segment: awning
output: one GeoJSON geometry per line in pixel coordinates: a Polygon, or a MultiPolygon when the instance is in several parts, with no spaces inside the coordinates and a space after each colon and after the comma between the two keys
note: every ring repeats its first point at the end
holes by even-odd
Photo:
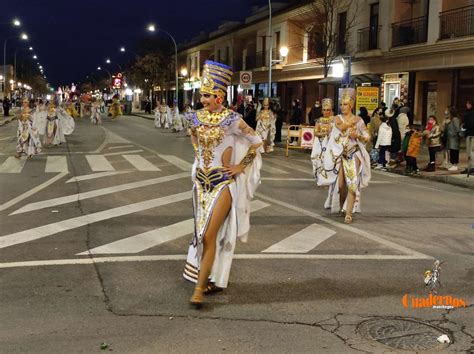
{"type": "MultiPolygon", "coordinates": [[[[363,83],[368,83],[381,84],[382,80],[381,76],[374,74],[361,74],[357,75],[352,75],[351,78],[351,83],[355,85],[360,85],[363,83]]],[[[318,84],[327,85],[336,85],[341,84],[341,78],[328,77],[318,81],[318,84]]]]}

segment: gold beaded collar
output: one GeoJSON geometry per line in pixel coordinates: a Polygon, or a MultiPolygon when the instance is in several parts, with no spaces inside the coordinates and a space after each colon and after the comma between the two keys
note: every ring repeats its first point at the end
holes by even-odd
{"type": "Polygon", "coordinates": [[[225,109],[220,112],[210,112],[206,110],[202,109],[197,111],[196,114],[198,121],[201,123],[209,125],[218,125],[225,119],[229,116],[231,112],[229,109],[225,109]]]}

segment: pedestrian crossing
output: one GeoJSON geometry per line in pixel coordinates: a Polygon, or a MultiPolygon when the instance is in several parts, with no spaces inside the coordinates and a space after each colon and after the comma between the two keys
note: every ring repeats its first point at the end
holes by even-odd
{"type": "MultiPolygon", "coordinates": [[[[133,154],[138,150],[133,150],[126,153],[90,154],[74,155],[74,158],[83,158],[87,163],[88,168],[91,172],[112,173],[123,171],[124,170],[114,166],[110,160],[112,157],[119,156],[120,160],[127,163],[125,166],[130,166],[125,169],[131,172],[131,170],[143,172],[158,172],[162,170],[155,163],[138,154],[133,154]]],[[[29,164],[37,164],[39,162],[44,164],[44,173],[66,173],[70,171],[69,166],[70,156],[62,155],[49,155],[47,156],[36,156],[31,159],[23,157],[18,159],[12,156],[6,158],[0,165],[0,174],[21,174],[29,164]]],[[[179,169],[183,170],[190,171],[192,165],[176,157],[168,157],[172,164],[175,164],[179,169]]],[[[117,163],[117,165],[124,166],[123,164],[117,163]]]]}

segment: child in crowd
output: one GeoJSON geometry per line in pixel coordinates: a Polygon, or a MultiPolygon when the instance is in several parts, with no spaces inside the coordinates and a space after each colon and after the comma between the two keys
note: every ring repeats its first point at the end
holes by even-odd
{"type": "Polygon", "coordinates": [[[417,125],[411,125],[411,132],[406,153],[406,169],[405,173],[412,175],[419,175],[419,170],[417,164],[417,158],[419,154],[421,147],[423,139],[423,134],[421,126],[417,125]]]}
{"type": "Polygon", "coordinates": [[[378,164],[374,169],[381,170],[385,170],[387,161],[386,158],[386,153],[391,145],[392,133],[392,129],[387,123],[389,117],[383,116],[380,117],[381,122],[380,126],[378,130],[377,140],[375,146],[375,148],[379,150],[379,159],[378,164]]]}

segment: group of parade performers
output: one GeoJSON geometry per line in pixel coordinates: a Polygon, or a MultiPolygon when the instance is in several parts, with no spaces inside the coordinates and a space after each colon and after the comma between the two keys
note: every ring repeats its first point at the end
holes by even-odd
{"type": "MultiPolygon", "coordinates": [[[[185,279],[195,283],[194,292],[189,303],[199,309],[203,305],[204,295],[220,292],[227,287],[236,240],[246,241],[250,226],[249,221],[250,201],[260,183],[260,170],[262,163],[262,154],[273,150],[273,141],[275,134],[275,118],[266,99],[257,117],[257,127],[254,131],[243,119],[241,115],[223,105],[227,87],[232,79],[232,69],[226,65],[211,61],[206,61],[200,88],[202,109],[185,113],[184,120],[189,130],[195,153],[195,159],[192,171],[195,231],[190,245],[183,275],[185,279]]],[[[353,98],[345,94],[341,100],[341,115],[334,115],[332,101],[328,99],[323,100],[323,115],[314,128],[316,136],[311,157],[316,182],[318,186],[326,186],[329,192],[324,207],[341,214],[347,224],[352,223],[353,213],[360,212],[361,188],[366,187],[370,179],[370,158],[365,146],[370,137],[362,119],[352,113],[353,98]]],[[[160,115],[167,110],[160,107],[160,115]]]]}
{"type": "MultiPolygon", "coordinates": [[[[16,153],[15,157],[20,158],[23,154],[30,158],[41,152],[42,147],[49,147],[56,146],[66,142],[65,136],[72,134],[75,128],[75,118],[89,116],[92,124],[99,124],[103,121],[101,117],[105,110],[103,101],[95,98],[85,101],[81,101],[79,113],[73,100],[68,100],[61,104],[57,104],[57,99],[53,99],[46,103],[41,100],[37,100],[31,109],[31,102],[26,98],[22,101],[22,105],[16,115],[18,123],[16,153]]],[[[109,108],[109,115],[113,120],[122,114],[120,102],[115,96],[109,108]]]]}
{"type": "MultiPolygon", "coordinates": [[[[186,129],[190,136],[195,156],[192,172],[193,190],[194,233],[189,246],[183,277],[196,284],[189,304],[199,308],[203,305],[205,295],[219,292],[227,287],[237,238],[246,243],[250,225],[250,203],[260,182],[260,171],[262,164],[262,154],[273,151],[275,131],[275,118],[269,106],[269,99],[264,100],[262,109],[258,112],[256,130],[252,129],[239,113],[225,107],[224,102],[228,86],[231,82],[233,71],[229,66],[213,61],[205,61],[200,89],[202,109],[196,110],[187,109],[181,116],[176,104],[171,108],[164,104],[158,104],[155,113],[155,127],[171,129],[177,132],[186,129]]],[[[341,100],[341,115],[334,115],[332,100],[326,99],[322,102],[323,114],[314,127],[315,137],[311,158],[315,179],[318,186],[327,186],[328,194],[324,206],[334,212],[340,213],[344,218],[345,223],[352,223],[353,213],[360,212],[361,189],[367,186],[370,179],[370,158],[365,146],[369,139],[369,134],[362,119],[352,113],[353,98],[345,94],[341,100]]],[[[64,135],[71,134],[74,129],[74,119],[61,107],[56,107],[52,102],[47,105],[38,105],[32,113],[28,102],[24,102],[19,118],[17,157],[26,154],[29,158],[41,150],[40,135],[43,135],[43,145],[57,145],[64,141],[64,135]]],[[[91,109],[91,119],[99,120],[99,103],[92,102],[91,109]]]]}

